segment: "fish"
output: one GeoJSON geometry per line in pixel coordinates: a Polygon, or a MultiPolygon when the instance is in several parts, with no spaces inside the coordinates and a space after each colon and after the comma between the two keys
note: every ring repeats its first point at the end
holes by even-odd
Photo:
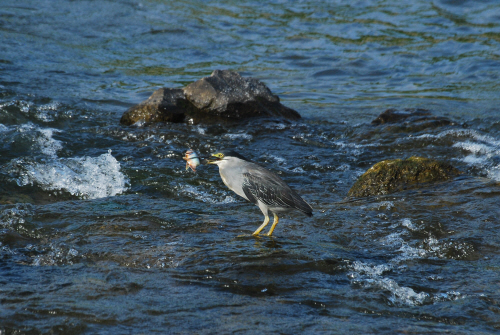
{"type": "Polygon", "coordinates": [[[191,167],[192,171],[196,172],[196,167],[200,165],[200,160],[197,153],[191,149],[187,151],[186,150],[185,157],[182,158],[185,160],[186,160],[186,169],[187,171],[189,167],[190,169],[191,167]]]}

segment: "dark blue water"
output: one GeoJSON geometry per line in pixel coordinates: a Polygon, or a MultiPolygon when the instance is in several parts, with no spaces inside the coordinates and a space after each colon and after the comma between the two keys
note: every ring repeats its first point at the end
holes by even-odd
{"type": "Polygon", "coordinates": [[[500,292],[498,285],[500,262],[500,98],[499,93],[500,45],[500,4],[495,1],[398,1],[319,2],[153,1],[21,1],[0,1],[0,334],[235,333],[431,333],[476,334],[495,333],[500,327],[500,292]],[[302,113],[301,121],[253,120],[238,124],[203,125],[165,124],[125,127],[118,123],[123,112],[161,87],[180,87],[210,74],[215,69],[231,69],[264,81],[284,104],[302,113]],[[185,170],[183,154],[189,147],[204,155],[227,146],[235,148],[245,156],[277,172],[314,207],[313,219],[297,214],[283,217],[272,238],[250,236],[263,219],[259,209],[236,196],[222,184],[216,166],[199,166],[197,174],[185,170]],[[465,173],[455,180],[421,189],[362,199],[346,199],[347,191],[361,174],[377,161],[415,155],[448,161],[465,173]],[[453,122],[448,126],[403,124],[374,126],[370,122],[388,108],[424,108],[453,122]]]}

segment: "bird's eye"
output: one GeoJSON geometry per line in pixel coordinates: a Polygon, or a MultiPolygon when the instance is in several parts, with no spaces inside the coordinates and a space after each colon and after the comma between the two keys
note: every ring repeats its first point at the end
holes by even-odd
{"type": "Polygon", "coordinates": [[[220,152],[217,156],[222,159],[224,156],[225,155],[221,153],[220,152]]]}

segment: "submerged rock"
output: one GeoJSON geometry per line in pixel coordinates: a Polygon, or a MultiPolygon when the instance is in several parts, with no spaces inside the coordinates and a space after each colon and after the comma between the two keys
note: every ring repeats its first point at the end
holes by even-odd
{"type": "Polygon", "coordinates": [[[274,95],[266,85],[254,78],[244,78],[237,72],[226,70],[215,70],[210,77],[203,78],[187,86],[183,89],[175,89],[163,88],[154,92],[152,96],[145,101],[131,108],[124,113],[120,121],[123,125],[130,125],[139,121],[150,122],[182,122],[187,119],[194,122],[211,121],[225,119],[232,119],[236,120],[254,117],[276,117],[292,119],[297,119],[301,117],[298,112],[281,104],[278,96],[274,95]]]}
{"type": "Polygon", "coordinates": [[[387,194],[407,189],[423,187],[425,183],[430,183],[448,180],[454,176],[461,174],[461,172],[449,164],[427,158],[417,157],[414,156],[404,160],[398,159],[381,161],[370,168],[358,179],[348,192],[348,196],[357,197],[361,197],[387,194]]]}
{"type": "Polygon", "coordinates": [[[444,126],[449,125],[454,123],[448,119],[444,117],[435,116],[428,110],[419,108],[415,109],[409,108],[402,109],[404,110],[389,109],[379,115],[376,119],[371,122],[373,125],[377,125],[393,123],[403,123],[416,127],[422,128],[423,127],[431,127],[444,126]]]}

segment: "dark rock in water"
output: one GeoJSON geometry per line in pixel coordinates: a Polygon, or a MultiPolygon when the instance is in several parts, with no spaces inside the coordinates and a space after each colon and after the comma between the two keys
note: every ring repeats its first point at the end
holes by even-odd
{"type": "Polygon", "coordinates": [[[423,187],[425,183],[431,183],[448,180],[454,176],[461,174],[461,172],[449,164],[430,159],[415,156],[404,160],[399,159],[382,161],[376,164],[366,171],[355,183],[348,192],[348,196],[357,197],[361,197],[387,194],[407,189],[423,187]]]}
{"type": "Polygon", "coordinates": [[[382,113],[374,120],[371,123],[376,125],[381,124],[390,123],[394,123],[402,121],[412,117],[427,117],[432,115],[428,110],[424,109],[408,109],[408,108],[401,111],[394,109],[388,109],[382,113]]]}
{"type": "Polygon", "coordinates": [[[187,103],[182,89],[161,88],[157,90],[146,100],[139,104],[128,109],[122,116],[120,123],[127,125],[133,124],[139,121],[150,122],[182,122],[185,118],[185,106],[187,103]]]}
{"type": "Polygon", "coordinates": [[[390,109],[387,110],[381,114],[374,120],[370,123],[377,125],[391,123],[397,123],[402,122],[414,124],[420,124],[430,126],[443,126],[452,124],[452,121],[444,117],[433,116],[431,112],[425,109],[415,109],[407,108],[402,110],[390,109]]]}
{"type": "Polygon", "coordinates": [[[191,84],[184,88],[184,92],[187,100],[191,102],[199,111],[206,114],[223,118],[233,118],[238,119],[258,116],[273,117],[282,117],[294,119],[300,118],[300,114],[294,110],[284,106],[280,102],[278,96],[272,94],[269,88],[264,84],[258,80],[253,78],[244,78],[237,72],[226,70],[215,70],[210,77],[203,78],[191,84]]]}
{"type": "Polygon", "coordinates": [[[266,85],[254,78],[244,78],[237,72],[226,70],[215,70],[210,77],[203,78],[187,86],[183,89],[175,89],[163,88],[156,91],[145,101],[131,108],[124,113],[120,121],[123,125],[130,125],[139,121],[150,122],[182,122],[186,120],[197,122],[209,121],[211,122],[226,119],[244,119],[254,117],[276,117],[292,119],[297,119],[301,117],[298,112],[281,104],[278,96],[274,95],[266,85]]]}

